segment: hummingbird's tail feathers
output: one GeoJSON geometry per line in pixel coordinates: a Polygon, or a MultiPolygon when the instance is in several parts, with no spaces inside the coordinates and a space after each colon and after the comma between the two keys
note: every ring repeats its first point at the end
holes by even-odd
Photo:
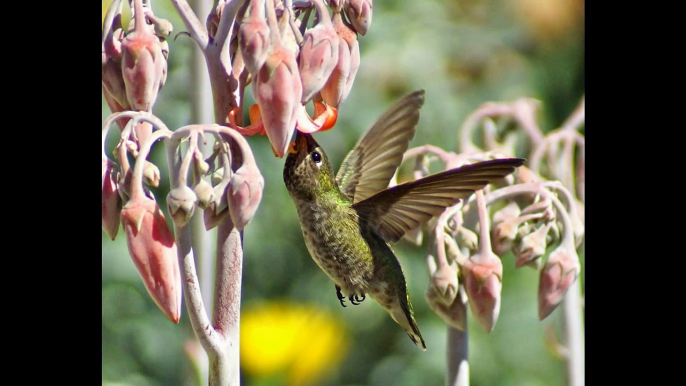
{"type": "Polygon", "coordinates": [[[405,330],[407,334],[410,338],[422,351],[426,351],[426,347],[425,343],[414,318],[412,310],[410,309],[409,302],[400,301],[402,311],[402,315],[395,315],[391,314],[394,320],[405,330]]]}

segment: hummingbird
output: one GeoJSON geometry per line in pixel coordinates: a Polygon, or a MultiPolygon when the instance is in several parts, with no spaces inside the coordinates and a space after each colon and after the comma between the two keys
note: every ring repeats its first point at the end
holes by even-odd
{"type": "Polygon", "coordinates": [[[286,187],[295,204],[306,246],[313,259],[335,284],[336,296],[344,308],[346,297],[354,306],[364,301],[367,295],[377,301],[404,330],[415,344],[425,352],[426,346],[415,320],[403,270],[390,244],[396,242],[405,234],[488,184],[513,172],[525,160],[517,158],[489,160],[445,171],[389,188],[389,183],[412,139],[419,119],[419,111],[424,101],[424,90],[419,90],[406,95],[388,109],[372,126],[345,158],[338,172],[334,174],[333,169],[323,149],[310,134],[298,132],[286,159],[283,175],[286,187]]]}

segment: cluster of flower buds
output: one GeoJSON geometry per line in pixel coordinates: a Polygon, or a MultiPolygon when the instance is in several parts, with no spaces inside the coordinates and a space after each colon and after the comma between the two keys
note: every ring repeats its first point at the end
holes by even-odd
{"type": "Polygon", "coordinates": [[[173,134],[150,112],[166,76],[168,48],[165,38],[170,34],[171,26],[168,21],[154,16],[147,2],[135,0],[133,20],[126,34],[121,27],[121,1],[114,1],[110,7],[103,31],[103,93],[113,113],[103,126],[103,151],[108,128],[116,121],[121,130],[121,139],[115,150],[115,163],[102,153],[102,228],[114,241],[121,221],[124,230],[130,255],[149,293],[161,310],[176,324],[180,320],[181,284],[176,242],[163,213],[151,192],[144,188],[143,183],[157,188],[160,178],[159,168],[146,159],[153,143],[162,138],[175,145],[173,151],[180,156],[179,142],[183,139],[189,139],[189,146],[180,163],[172,166],[172,186],[166,199],[168,211],[175,225],[180,228],[186,226],[198,206],[203,209],[206,227],[210,229],[225,220],[232,222],[237,229],[243,229],[253,217],[261,199],[264,182],[251,151],[243,136],[228,128],[216,125],[203,125],[181,128],[173,134]],[[197,145],[198,137],[206,132],[213,134],[218,140],[214,154],[205,160],[197,145]],[[222,178],[213,186],[202,177],[215,173],[222,173],[222,178]],[[135,157],[136,162],[132,171],[128,159],[129,155],[135,157]],[[214,164],[218,158],[218,166],[211,169],[208,160],[214,164]],[[193,181],[190,187],[186,182],[190,174],[193,181]]]}
{"type": "MultiPolygon", "coordinates": [[[[102,48],[102,86],[104,98],[113,113],[128,111],[151,111],[159,91],[166,79],[169,47],[166,38],[171,32],[172,28],[169,21],[154,16],[149,3],[142,0],[133,1],[133,16],[125,33],[121,22],[122,0],[114,0],[110,6],[103,25],[102,48]]],[[[131,177],[127,162],[122,164],[122,171],[103,154],[102,216],[103,228],[111,239],[115,238],[119,225],[118,212],[111,208],[120,208],[122,204],[120,196],[127,197],[130,190],[129,183],[131,177]]],[[[140,142],[144,141],[152,132],[152,126],[147,122],[139,121],[122,144],[126,149],[119,149],[121,154],[129,152],[136,156],[140,142]]],[[[156,187],[159,183],[159,169],[153,164],[145,161],[144,176],[148,185],[156,187]]],[[[123,133],[129,122],[128,117],[116,121],[123,133]]]]}
{"type": "MultiPolygon", "coordinates": [[[[151,112],[159,91],[165,82],[167,74],[167,61],[169,46],[166,40],[173,29],[169,21],[154,16],[150,4],[140,0],[134,0],[133,17],[125,33],[121,23],[122,0],[114,0],[109,8],[103,28],[102,47],[102,77],[103,93],[112,113],[130,110],[151,112]]],[[[122,120],[119,124],[122,131],[126,122],[122,120]]]]}
{"type": "MultiPolygon", "coordinates": [[[[581,268],[576,249],[583,239],[584,231],[579,202],[565,185],[557,181],[547,181],[525,166],[521,166],[513,174],[475,194],[476,198],[447,209],[430,227],[429,247],[427,254],[430,282],[426,296],[433,311],[452,327],[463,330],[466,324],[466,304],[468,303],[475,318],[486,331],[492,331],[499,315],[503,274],[501,256],[511,252],[515,257],[514,267],[529,267],[540,271],[539,288],[539,318],[543,319],[556,309],[567,291],[577,278],[581,268]]],[[[473,125],[482,120],[490,151],[480,151],[471,143],[465,145],[466,153],[459,155],[430,145],[408,150],[405,162],[414,162],[413,179],[419,179],[429,174],[429,163],[434,160],[441,160],[447,169],[458,167],[465,163],[486,160],[496,155],[513,154],[509,149],[514,142],[511,135],[506,138],[507,145],[498,144],[496,140],[497,129],[492,117],[503,115],[513,118],[534,133],[538,130],[533,116],[536,105],[530,100],[524,99],[511,104],[486,104],[468,119],[473,125]]],[[[405,239],[417,245],[422,243],[424,230],[419,228],[405,235],[405,239]]],[[[462,127],[465,132],[471,132],[471,127],[462,127]]],[[[546,139],[541,135],[538,139],[543,143],[546,139]]],[[[464,142],[470,138],[462,136],[464,142]]]]}
{"type": "MultiPolygon", "coordinates": [[[[372,12],[372,0],[329,0],[332,15],[323,0],[297,1],[251,0],[244,17],[238,15],[238,51],[232,54],[240,57],[249,75],[247,83],[252,83],[252,94],[259,108],[250,110],[251,124],[245,127],[233,125],[243,135],[267,134],[276,156],[283,157],[287,152],[294,129],[309,133],[329,129],[335,124],[338,110],[349,94],[360,64],[360,53],[356,35],[366,33],[371,24],[372,12]],[[312,100],[315,106],[314,119],[308,115],[305,105],[312,100]],[[316,14],[312,27],[307,27],[313,9],[316,14]]],[[[219,12],[215,11],[208,19],[208,26],[216,25],[219,12]]],[[[235,117],[240,111],[231,113],[235,117]]]]}
{"type": "Polygon", "coordinates": [[[102,83],[103,95],[115,118],[108,119],[103,127],[102,228],[111,239],[115,239],[121,221],[126,237],[130,255],[149,293],[159,307],[173,322],[179,323],[181,307],[181,283],[175,242],[164,216],[153,196],[143,186],[143,181],[154,188],[159,185],[160,175],[158,167],[146,160],[150,145],[161,136],[153,133],[153,126],[148,120],[142,119],[133,111],[150,113],[167,75],[167,60],[169,49],[166,39],[173,30],[169,21],[154,16],[149,1],[134,0],[132,6],[132,18],[125,32],[121,23],[122,0],[114,0],[111,5],[104,20],[102,42],[102,83]],[[121,131],[121,139],[115,151],[117,162],[112,162],[104,153],[105,138],[110,125],[115,120],[121,131]],[[132,172],[128,160],[129,154],[138,159],[132,172]]]}
{"type": "Polygon", "coordinates": [[[130,119],[121,135],[118,162],[128,168],[127,152],[134,148],[125,144],[132,128],[142,120],[158,129],[140,144],[140,149],[135,152],[136,162],[130,179],[123,181],[115,176],[114,163],[103,155],[103,229],[114,239],[119,222],[105,222],[105,218],[120,219],[126,235],[129,252],[150,294],[162,311],[176,324],[180,319],[181,287],[177,250],[175,239],[153,194],[144,188],[145,174],[151,164],[146,159],[154,142],[160,139],[165,139],[170,162],[170,177],[172,186],[166,198],[167,208],[178,233],[186,227],[197,206],[204,211],[205,226],[208,230],[225,221],[240,231],[250,222],[261,200],[264,180],[257,167],[254,156],[245,138],[233,129],[213,124],[184,126],[172,133],[153,114],[141,112],[123,112],[112,114],[105,122],[103,130],[103,143],[110,125],[117,119],[130,119]],[[205,159],[198,145],[198,137],[204,138],[206,134],[214,135],[217,141],[212,154],[205,159]],[[124,181],[128,184],[128,194],[122,194],[124,181]],[[209,183],[205,177],[218,175],[209,183]],[[109,201],[110,196],[117,196],[119,201],[109,201]],[[189,144],[182,150],[181,142],[189,144]]]}
{"type": "MultiPolygon", "coordinates": [[[[201,153],[196,149],[189,149],[184,160],[192,160],[193,164],[192,175],[194,180],[192,189],[188,188],[183,181],[179,184],[188,189],[187,195],[188,199],[193,199],[193,207],[183,211],[184,215],[181,220],[197,205],[204,210],[204,221],[206,229],[210,230],[226,219],[230,219],[236,229],[241,230],[248,224],[253,217],[261,200],[264,183],[264,179],[257,167],[253,153],[244,137],[232,131],[214,126],[211,130],[216,134],[219,141],[215,145],[212,154],[204,160],[201,153]],[[202,176],[211,175],[211,184],[204,180],[202,176]],[[236,145],[231,146],[229,140],[236,145]]],[[[182,162],[181,175],[188,170],[182,162]]],[[[198,140],[191,136],[191,146],[198,140]]],[[[174,220],[180,226],[184,226],[185,222],[174,220]]],[[[201,128],[206,125],[200,125],[196,127],[201,128]]]]}

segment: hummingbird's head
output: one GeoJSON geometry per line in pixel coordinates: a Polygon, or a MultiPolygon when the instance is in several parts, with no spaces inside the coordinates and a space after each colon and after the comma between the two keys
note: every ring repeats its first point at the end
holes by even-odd
{"type": "Polygon", "coordinates": [[[285,184],[290,194],[295,197],[305,199],[313,199],[315,195],[336,189],[333,171],[326,155],[323,150],[314,139],[311,134],[307,134],[297,131],[295,141],[291,146],[286,160],[283,174],[285,184]]]}

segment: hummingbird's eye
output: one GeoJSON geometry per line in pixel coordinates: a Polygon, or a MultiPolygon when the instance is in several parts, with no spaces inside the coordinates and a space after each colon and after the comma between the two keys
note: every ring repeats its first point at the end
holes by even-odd
{"type": "Polygon", "coordinates": [[[319,152],[315,151],[311,153],[311,157],[314,162],[316,163],[320,163],[322,159],[321,155],[319,152]]]}

